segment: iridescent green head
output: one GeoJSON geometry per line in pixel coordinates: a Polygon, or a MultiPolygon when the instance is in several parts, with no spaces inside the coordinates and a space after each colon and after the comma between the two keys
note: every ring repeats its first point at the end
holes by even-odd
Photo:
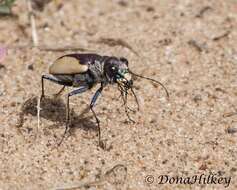
{"type": "Polygon", "coordinates": [[[123,58],[110,57],[105,61],[104,70],[106,76],[109,81],[113,83],[118,83],[122,85],[127,85],[125,86],[130,87],[133,83],[131,75],[129,72],[128,66],[128,62],[127,59],[123,58]]]}

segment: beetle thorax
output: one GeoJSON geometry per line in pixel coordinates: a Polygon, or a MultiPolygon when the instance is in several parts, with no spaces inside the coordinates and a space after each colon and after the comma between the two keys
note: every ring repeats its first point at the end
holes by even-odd
{"type": "Polygon", "coordinates": [[[103,82],[105,77],[104,74],[104,62],[100,62],[99,60],[95,60],[94,63],[95,64],[89,64],[89,69],[92,75],[93,75],[96,82],[103,82]]]}

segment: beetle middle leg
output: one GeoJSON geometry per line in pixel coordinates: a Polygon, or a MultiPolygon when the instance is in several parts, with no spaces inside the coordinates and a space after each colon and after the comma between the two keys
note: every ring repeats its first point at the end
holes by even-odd
{"type": "Polygon", "coordinates": [[[69,100],[71,96],[75,95],[80,94],[88,90],[90,88],[87,86],[83,86],[79,88],[70,92],[67,96],[67,100],[66,115],[66,125],[64,133],[62,138],[58,145],[60,145],[62,142],[64,138],[69,127],[70,115],[70,111],[69,100]]]}
{"type": "Polygon", "coordinates": [[[56,97],[58,97],[64,90],[66,86],[65,85],[55,94],[53,95],[56,97]]]}
{"type": "Polygon", "coordinates": [[[101,82],[101,87],[97,90],[92,99],[90,104],[90,108],[96,120],[97,125],[98,129],[98,138],[99,146],[104,149],[105,148],[104,144],[101,140],[101,134],[100,125],[100,121],[97,116],[93,108],[96,102],[96,101],[101,94],[102,91],[104,87],[104,86],[101,82]]]}

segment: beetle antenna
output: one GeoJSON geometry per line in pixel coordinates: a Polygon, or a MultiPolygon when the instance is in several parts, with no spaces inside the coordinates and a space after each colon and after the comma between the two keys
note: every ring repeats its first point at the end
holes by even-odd
{"type": "Polygon", "coordinates": [[[160,82],[154,79],[140,75],[135,73],[130,70],[129,69],[129,73],[130,73],[135,76],[138,77],[152,81],[160,85],[161,86],[163,86],[161,87],[165,90],[168,100],[169,98],[169,93],[166,87],[160,82]]]}

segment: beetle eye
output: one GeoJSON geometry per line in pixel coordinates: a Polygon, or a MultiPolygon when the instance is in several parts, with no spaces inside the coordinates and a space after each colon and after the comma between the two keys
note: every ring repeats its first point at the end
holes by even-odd
{"type": "Polygon", "coordinates": [[[111,69],[112,74],[113,73],[117,73],[118,69],[116,66],[112,66],[111,69]]]}

